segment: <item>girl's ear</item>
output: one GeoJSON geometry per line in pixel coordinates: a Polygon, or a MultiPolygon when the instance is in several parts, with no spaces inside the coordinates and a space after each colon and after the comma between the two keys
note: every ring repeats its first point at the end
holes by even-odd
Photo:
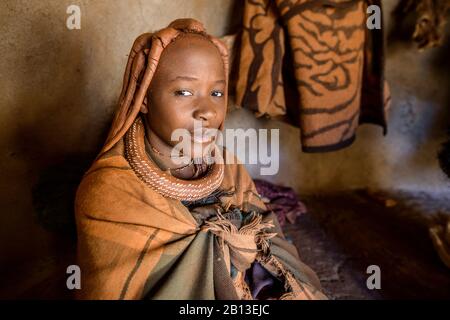
{"type": "Polygon", "coordinates": [[[142,104],[140,108],[140,112],[145,114],[148,113],[147,100],[148,102],[147,97],[148,96],[145,96],[142,104]]]}

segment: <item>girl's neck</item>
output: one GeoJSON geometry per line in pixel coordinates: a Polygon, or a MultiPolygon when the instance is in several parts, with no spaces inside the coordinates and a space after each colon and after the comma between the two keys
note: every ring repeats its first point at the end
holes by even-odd
{"type": "Polygon", "coordinates": [[[147,153],[158,166],[160,168],[164,171],[168,171],[172,175],[178,178],[188,180],[197,178],[201,176],[206,172],[207,166],[206,164],[194,164],[192,159],[183,160],[181,164],[178,162],[173,160],[171,154],[173,147],[162,140],[154,133],[148,125],[146,120],[144,117],[143,121],[145,128],[145,148],[147,153]]]}

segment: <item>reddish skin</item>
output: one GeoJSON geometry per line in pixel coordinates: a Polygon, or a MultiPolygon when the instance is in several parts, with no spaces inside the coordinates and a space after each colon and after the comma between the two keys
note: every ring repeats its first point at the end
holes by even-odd
{"type": "MultiPolygon", "coordinates": [[[[193,133],[195,120],[201,121],[203,127],[218,129],[223,122],[226,112],[226,77],[221,56],[216,46],[200,35],[194,34],[187,34],[169,44],[163,52],[147,93],[148,107],[143,106],[140,111],[145,114],[144,118],[147,130],[146,137],[152,146],[165,155],[170,155],[173,148],[179,141],[171,141],[172,132],[176,129],[184,128],[193,133]]],[[[151,156],[162,169],[182,167],[182,165],[176,165],[170,158],[158,155],[150,150],[151,156]]],[[[192,142],[191,155],[195,151],[207,145],[192,142]]],[[[190,178],[185,174],[180,174],[180,178],[190,178]]]]}

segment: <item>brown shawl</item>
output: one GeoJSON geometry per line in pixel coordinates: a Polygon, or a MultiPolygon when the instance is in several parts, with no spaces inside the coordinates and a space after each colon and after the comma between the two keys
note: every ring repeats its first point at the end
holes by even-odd
{"type": "MultiPolygon", "coordinates": [[[[179,201],[164,197],[144,184],[135,174],[124,157],[122,139],[113,148],[96,161],[86,174],[78,189],[75,206],[78,236],[78,260],[82,273],[82,288],[79,292],[79,298],[88,299],[230,299],[245,298],[236,286],[242,285],[231,279],[220,243],[222,237],[215,234],[204,224],[200,225],[191,212],[179,201]]],[[[278,234],[270,240],[270,253],[257,260],[276,277],[284,281],[286,292],[285,298],[312,299],[325,297],[318,290],[320,284],[314,272],[300,261],[296,248],[285,240],[273,213],[267,211],[263,202],[259,199],[253,182],[242,164],[226,164],[225,176],[220,189],[232,192],[220,198],[221,207],[236,207],[249,212],[253,210],[262,214],[262,223],[273,222],[275,226],[265,231],[278,234]]]]}

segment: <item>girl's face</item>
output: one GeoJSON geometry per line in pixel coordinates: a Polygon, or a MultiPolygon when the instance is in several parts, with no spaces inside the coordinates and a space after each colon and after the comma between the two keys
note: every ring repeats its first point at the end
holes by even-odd
{"type": "MultiPolygon", "coordinates": [[[[221,56],[217,48],[202,36],[194,34],[186,34],[169,45],[163,52],[151,82],[147,97],[148,101],[146,118],[152,132],[163,142],[174,147],[179,141],[171,141],[172,132],[177,129],[187,129],[194,138],[194,123],[196,129],[200,122],[204,129],[218,129],[223,122],[226,112],[226,76],[221,56]]],[[[211,142],[200,139],[192,139],[193,148],[204,147],[211,142]]],[[[199,137],[197,131],[195,137],[199,137]]]]}

